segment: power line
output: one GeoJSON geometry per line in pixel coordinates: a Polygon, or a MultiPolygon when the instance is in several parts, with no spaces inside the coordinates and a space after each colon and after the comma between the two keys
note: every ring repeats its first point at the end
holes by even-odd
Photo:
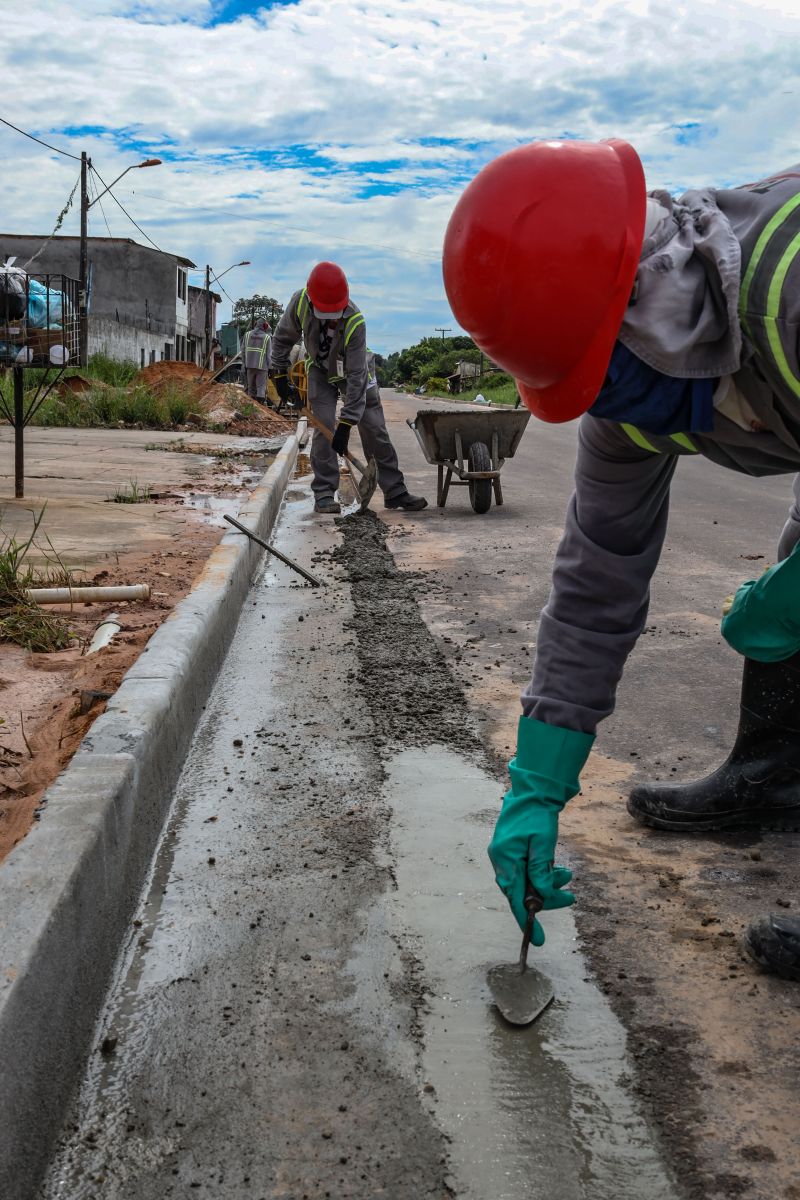
{"type": "Polygon", "coordinates": [[[14,125],[4,118],[0,117],[0,122],[13,129],[17,132],[39,144],[61,155],[75,159],[76,161],[80,161],[80,157],[71,153],[51,145],[45,142],[24,130],[14,125]]]}
{"type": "Polygon", "coordinates": [[[105,212],[100,198],[102,194],[98,190],[98,189],[90,175],[89,181],[89,185],[95,194],[91,204],[98,202],[100,209],[107,231],[109,238],[113,237],[112,236],[105,212]]]}
{"type": "Polygon", "coordinates": [[[105,189],[127,218],[142,235],[157,251],[162,252],[159,246],[153,240],[137,223],[130,215],[116,196],[99,174],[94,166],[90,168],[103,185],[105,189]]]}
{"type": "Polygon", "coordinates": [[[229,301],[233,304],[234,302],[221,283],[217,277],[212,275],[212,281],[216,283],[220,288],[229,301]]]}

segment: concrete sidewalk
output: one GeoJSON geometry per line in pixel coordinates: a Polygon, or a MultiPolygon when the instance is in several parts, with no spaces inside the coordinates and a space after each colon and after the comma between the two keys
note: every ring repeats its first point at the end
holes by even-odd
{"type": "Polygon", "coordinates": [[[147,430],[29,428],[25,434],[25,498],[14,500],[14,430],[0,425],[0,535],[26,538],[32,526],[33,515],[47,505],[39,540],[46,544],[47,537],[68,566],[89,569],[104,559],[111,547],[117,555],[170,541],[181,528],[198,523],[189,505],[178,503],[178,495],[208,494],[209,487],[231,496],[243,493],[248,482],[256,483],[266,466],[266,447],[281,444],[277,441],[202,432],[187,433],[147,430]],[[132,480],[138,489],[159,495],[170,491],[177,496],[167,503],[131,504],[109,502],[118,491],[130,492],[132,480]],[[207,449],[227,456],[221,469],[218,461],[197,451],[207,449]],[[174,451],[171,445],[189,448],[174,451]]]}

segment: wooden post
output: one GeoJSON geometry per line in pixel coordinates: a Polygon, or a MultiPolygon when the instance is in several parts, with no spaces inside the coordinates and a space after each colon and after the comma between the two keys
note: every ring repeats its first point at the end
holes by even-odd
{"type": "Polygon", "coordinates": [[[22,366],[14,365],[13,370],[14,412],[15,451],[15,497],[19,499],[24,496],[24,399],[23,370],[22,366]]]}

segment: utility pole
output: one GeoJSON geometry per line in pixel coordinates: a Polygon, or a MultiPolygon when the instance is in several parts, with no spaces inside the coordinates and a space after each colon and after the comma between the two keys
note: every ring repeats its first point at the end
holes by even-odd
{"type": "Polygon", "coordinates": [[[211,299],[210,286],[211,268],[207,263],[205,273],[205,340],[206,344],[205,365],[208,369],[211,361],[211,347],[212,343],[211,322],[211,299]]]}
{"type": "Polygon", "coordinates": [[[86,366],[88,358],[88,211],[89,207],[88,188],[88,168],[92,165],[85,152],[81,152],[81,172],[80,191],[81,195],[80,218],[79,302],[79,365],[86,366]]]}
{"type": "Polygon", "coordinates": [[[449,327],[446,328],[442,327],[435,327],[435,332],[440,332],[442,337],[443,342],[445,334],[450,332],[453,330],[449,327]]]}

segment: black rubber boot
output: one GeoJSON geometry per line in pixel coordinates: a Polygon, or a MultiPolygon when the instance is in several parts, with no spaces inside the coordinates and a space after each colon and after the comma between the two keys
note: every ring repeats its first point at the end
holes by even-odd
{"type": "Polygon", "coordinates": [[[800,981],[800,918],[772,914],[752,924],[744,935],[743,944],[750,957],[764,970],[788,980],[800,981]]]}
{"type": "Polygon", "coordinates": [[[745,658],[739,726],[735,744],[727,760],[712,774],[702,780],[685,783],[655,783],[634,787],[628,799],[628,812],[643,824],[662,829],[686,832],[720,830],[743,827],[783,830],[800,829],[800,653],[778,663],[763,663],[745,658]]]}
{"type": "Polygon", "coordinates": [[[423,497],[412,495],[409,491],[404,491],[398,495],[384,500],[384,507],[388,509],[401,509],[407,511],[419,511],[427,507],[427,500],[423,497]]]}

